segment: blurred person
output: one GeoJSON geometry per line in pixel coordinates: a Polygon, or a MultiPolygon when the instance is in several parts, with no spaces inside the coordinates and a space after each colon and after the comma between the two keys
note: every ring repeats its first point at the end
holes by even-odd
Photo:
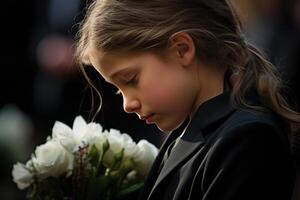
{"type": "Polygon", "coordinates": [[[71,31],[81,10],[82,1],[78,0],[66,0],[62,1],[56,0],[44,0],[42,1],[36,1],[36,20],[34,29],[32,33],[31,46],[32,57],[37,67],[37,71],[33,87],[33,107],[35,115],[35,119],[44,126],[51,127],[54,120],[69,121],[71,117],[73,118],[78,111],[78,105],[80,105],[80,94],[74,89],[78,87],[83,87],[78,77],[78,71],[73,61],[73,39],[74,35],[71,31]]]}

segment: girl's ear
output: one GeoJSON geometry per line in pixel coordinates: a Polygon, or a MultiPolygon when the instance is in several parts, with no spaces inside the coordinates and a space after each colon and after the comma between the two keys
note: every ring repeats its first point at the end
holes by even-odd
{"type": "Polygon", "coordinates": [[[181,33],[176,34],[170,38],[170,47],[177,58],[181,63],[184,67],[190,66],[193,62],[195,57],[195,47],[194,42],[192,38],[188,33],[184,32],[179,32],[181,33]]]}

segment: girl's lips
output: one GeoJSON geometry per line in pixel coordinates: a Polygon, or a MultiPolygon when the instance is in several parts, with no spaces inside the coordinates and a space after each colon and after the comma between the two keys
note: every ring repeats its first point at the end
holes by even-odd
{"type": "Polygon", "coordinates": [[[149,115],[141,118],[146,121],[147,124],[153,123],[154,121],[154,117],[153,119],[154,115],[155,114],[151,114],[149,115]]]}

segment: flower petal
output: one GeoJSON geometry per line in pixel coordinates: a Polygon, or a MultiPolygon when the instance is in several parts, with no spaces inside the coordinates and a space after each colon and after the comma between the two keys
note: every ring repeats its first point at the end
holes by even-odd
{"type": "Polygon", "coordinates": [[[33,177],[29,170],[25,167],[25,165],[18,162],[18,163],[13,166],[12,174],[13,178],[13,181],[17,184],[18,188],[22,190],[23,189],[27,188],[31,184],[33,180],[32,177],[33,177]]]}
{"type": "Polygon", "coordinates": [[[72,134],[72,129],[70,127],[63,123],[58,121],[56,121],[53,127],[52,132],[52,137],[54,138],[58,136],[59,135],[72,134]]]}
{"type": "Polygon", "coordinates": [[[87,128],[87,124],[85,120],[84,120],[82,116],[77,116],[74,121],[73,124],[73,130],[74,134],[78,135],[78,136],[83,134],[85,133],[87,128]]]}

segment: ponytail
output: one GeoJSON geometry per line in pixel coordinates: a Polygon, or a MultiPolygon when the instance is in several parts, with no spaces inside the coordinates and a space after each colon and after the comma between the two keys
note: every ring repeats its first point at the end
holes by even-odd
{"type": "Polygon", "coordinates": [[[236,104],[241,107],[253,109],[258,110],[263,110],[264,108],[252,105],[246,102],[246,97],[248,92],[252,89],[256,91],[259,96],[261,101],[267,108],[271,110],[281,118],[285,121],[287,127],[291,133],[295,133],[299,130],[300,120],[300,114],[291,108],[286,98],[285,97],[285,93],[288,88],[285,87],[276,68],[268,61],[265,58],[262,52],[255,47],[249,43],[246,43],[244,47],[244,58],[243,58],[245,67],[239,67],[240,78],[238,82],[233,86],[233,92],[232,96],[236,104]]]}

